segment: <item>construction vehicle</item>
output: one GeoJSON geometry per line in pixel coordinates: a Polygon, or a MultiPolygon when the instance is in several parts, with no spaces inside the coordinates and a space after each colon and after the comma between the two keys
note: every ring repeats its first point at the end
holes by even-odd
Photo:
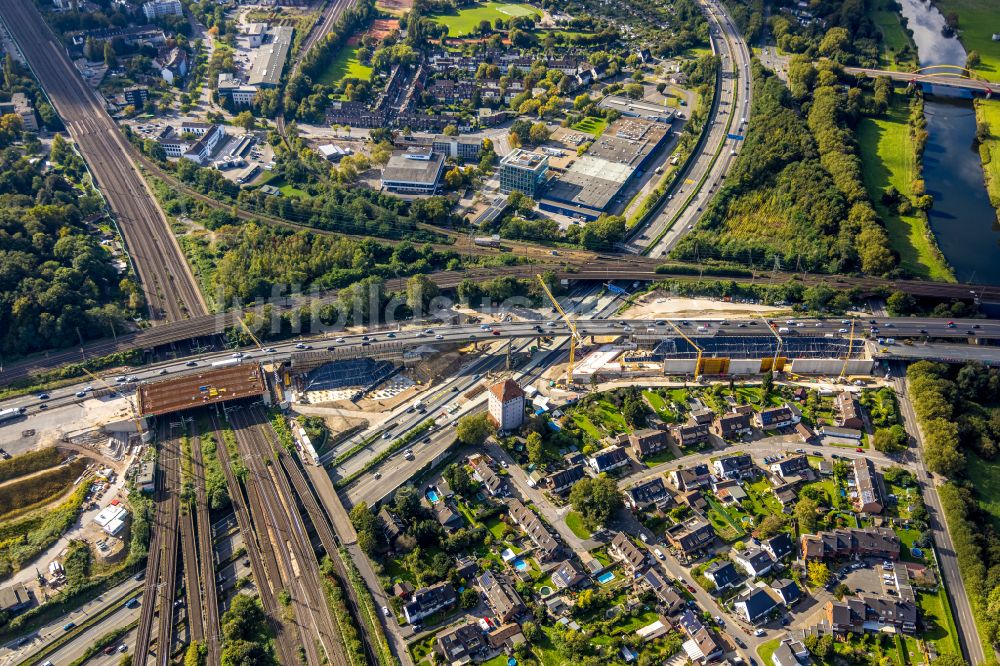
{"type": "Polygon", "coordinates": [[[573,372],[575,361],[576,344],[583,344],[583,341],[578,332],[575,324],[572,319],[568,316],[550,290],[541,274],[537,274],[536,276],[543,290],[552,303],[554,308],[560,315],[566,323],[571,333],[570,340],[570,349],[569,362],[567,370],[567,384],[572,386],[574,382],[573,377],[573,372]]]}

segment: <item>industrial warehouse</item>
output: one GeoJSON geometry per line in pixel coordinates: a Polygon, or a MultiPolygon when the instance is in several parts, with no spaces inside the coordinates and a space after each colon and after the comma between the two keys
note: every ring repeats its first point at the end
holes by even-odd
{"type": "Polygon", "coordinates": [[[592,220],[604,212],[635,175],[641,175],[652,157],[662,146],[670,135],[670,125],[636,118],[619,118],[594,142],[584,154],[572,161],[564,171],[550,178],[539,204],[542,210],[592,220]]]}

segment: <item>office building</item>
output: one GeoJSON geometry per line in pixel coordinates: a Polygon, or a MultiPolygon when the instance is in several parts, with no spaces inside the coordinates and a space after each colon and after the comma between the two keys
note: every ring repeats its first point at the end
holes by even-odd
{"type": "Polygon", "coordinates": [[[401,194],[424,195],[432,195],[437,193],[440,179],[444,168],[444,157],[425,149],[411,149],[404,152],[395,152],[390,158],[383,171],[381,180],[383,189],[401,194]]]}
{"type": "Polygon", "coordinates": [[[518,149],[505,156],[501,162],[499,171],[500,187],[501,192],[507,194],[517,190],[533,198],[537,198],[546,180],[548,169],[548,160],[546,156],[518,149]]]}

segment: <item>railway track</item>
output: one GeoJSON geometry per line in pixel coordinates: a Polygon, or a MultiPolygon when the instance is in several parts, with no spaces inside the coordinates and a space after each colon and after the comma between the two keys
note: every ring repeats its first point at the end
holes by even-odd
{"type": "Polygon", "coordinates": [[[195,509],[192,502],[184,502],[180,508],[181,513],[179,519],[180,527],[183,564],[183,575],[185,591],[184,601],[186,610],[189,640],[204,643],[205,637],[199,580],[198,553],[193,513],[195,509]]]}
{"type": "Polygon", "coordinates": [[[308,664],[321,664],[329,661],[337,665],[350,666],[342,641],[324,595],[314,548],[295,501],[296,495],[291,489],[277,461],[273,439],[269,434],[270,426],[262,410],[251,407],[234,410],[230,413],[236,437],[253,480],[248,486],[253,488],[258,496],[255,511],[264,516],[272,532],[274,543],[285,545],[286,549],[276,548],[279,561],[279,569],[302,635],[302,647],[308,664]]]}
{"type": "Polygon", "coordinates": [[[0,0],[0,15],[27,60],[32,71],[85,159],[119,226],[145,294],[151,323],[171,321],[207,313],[207,308],[182,252],[150,190],[133,162],[122,157],[129,155],[129,146],[96,93],[87,86],[33,3],[28,0],[0,0]]]}
{"type": "Polygon", "coordinates": [[[200,604],[203,610],[204,637],[207,649],[206,664],[210,666],[218,666],[221,662],[220,636],[221,632],[217,590],[215,579],[215,558],[214,543],[205,480],[205,469],[199,433],[194,432],[191,441],[192,463],[195,491],[195,510],[201,586],[200,604]]]}
{"type": "Polygon", "coordinates": [[[179,439],[171,433],[161,441],[159,463],[164,470],[166,496],[164,497],[165,517],[163,550],[160,559],[160,584],[158,600],[159,611],[156,653],[156,666],[166,666],[169,662],[173,644],[175,626],[174,615],[177,585],[178,541],[178,528],[180,509],[180,453],[179,439]]]}
{"type": "MultiPolygon", "coordinates": [[[[144,666],[149,652],[150,642],[158,583],[159,562],[163,547],[165,518],[164,485],[163,471],[161,467],[157,473],[154,494],[155,505],[150,544],[146,567],[146,573],[141,602],[142,606],[137,631],[134,651],[136,666],[144,666]]],[[[165,436],[161,428],[160,436],[165,436]]]]}
{"type": "Polygon", "coordinates": [[[232,503],[238,527],[243,535],[244,544],[263,609],[275,639],[276,650],[279,661],[284,665],[296,664],[298,660],[289,629],[282,620],[280,607],[272,585],[277,575],[277,566],[273,556],[273,544],[269,539],[266,531],[261,531],[265,539],[260,539],[251,516],[248,497],[255,494],[251,487],[246,488],[248,493],[244,496],[243,487],[233,470],[233,463],[223,436],[219,420],[214,412],[210,412],[214,434],[217,444],[216,449],[232,503]],[[265,552],[270,556],[265,564],[265,552]]]}
{"type": "MultiPolygon", "coordinates": [[[[275,442],[275,449],[279,461],[301,502],[304,509],[315,529],[321,544],[334,565],[341,582],[341,586],[346,592],[353,620],[365,636],[364,644],[369,661],[376,664],[379,662],[372,646],[379,642],[379,637],[371,636],[369,627],[362,617],[363,607],[350,580],[346,567],[341,557],[339,546],[341,542],[334,530],[332,520],[320,504],[312,488],[298,464],[291,455],[275,442]]],[[[379,618],[372,618],[375,624],[381,623],[379,618]]]]}

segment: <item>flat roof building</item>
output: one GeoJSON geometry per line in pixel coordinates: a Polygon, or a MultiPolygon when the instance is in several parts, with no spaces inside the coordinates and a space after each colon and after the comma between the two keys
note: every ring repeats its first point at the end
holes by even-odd
{"type": "Polygon", "coordinates": [[[662,124],[636,118],[620,118],[609,126],[603,134],[595,140],[586,153],[572,162],[566,171],[550,181],[542,205],[542,209],[573,215],[580,215],[593,219],[606,210],[635,174],[643,170],[651,156],[662,146],[669,134],[669,128],[662,124]]]}
{"type": "Polygon", "coordinates": [[[674,110],[664,106],[641,100],[634,100],[615,95],[608,95],[597,105],[601,108],[615,110],[625,117],[638,118],[650,121],[665,123],[671,123],[676,115],[674,110]]]}
{"type": "Polygon", "coordinates": [[[548,171],[548,157],[521,149],[517,149],[505,156],[501,162],[499,171],[500,191],[507,194],[517,190],[536,199],[546,179],[548,171]]]}
{"type": "Polygon", "coordinates": [[[249,75],[248,84],[253,86],[273,88],[279,85],[282,73],[291,45],[294,31],[292,27],[284,26],[277,26],[268,30],[272,38],[268,44],[262,45],[256,55],[249,75]]]}
{"type": "Polygon", "coordinates": [[[388,191],[405,194],[413,194],[432,195],[437,193],[439,185],[440,178],[444,168],[444,155],[418,149],[412,149],[404,152],[394,152],[382,172],[382,187],[388,191]]]}

